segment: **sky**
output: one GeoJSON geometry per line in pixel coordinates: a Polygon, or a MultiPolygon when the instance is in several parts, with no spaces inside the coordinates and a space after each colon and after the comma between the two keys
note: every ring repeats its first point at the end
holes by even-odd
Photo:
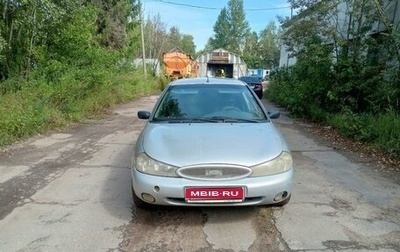
{"type": "MultiPolygon", "coordinates": [[[[222,8],[227,7],[228,0],[141,0],[144,8],[144,15],[145,19],[159,14],[162,22],[166,25],[168,30],[173,26],[178,27],[181,34],[189,34],[193,36],[196,47],[196,51],[202,50],[210,37],[214,35],[213,27],[222,8]]],[[[259,33],[263,29],[272,21],[279,27],[277,16],[291,16],[291,10],[287,0],[243,0],[246,19],[252,31],[259,33]]]]}

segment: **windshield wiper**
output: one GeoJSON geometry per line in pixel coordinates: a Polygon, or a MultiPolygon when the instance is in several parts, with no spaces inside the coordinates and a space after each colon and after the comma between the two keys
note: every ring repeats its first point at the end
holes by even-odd
{"type": "Polygon", "coordinates": [[[210,117],[182,118],[170,118],[172,119],[168,120],[168,123],[215,123],[234,122],[238,122],[238,120],[231,118],[226,117],[214,116],[215,117],[210,117]]]}
{"type": "Polygon", "coordinates": [[[211,122],[213,123],[220,122],[220,120],[218,120],[207,118],[165,118],[161,119],[156,119],[156,121],[161,121],[169,123],[198,123],[211,122]]]}
{"type": "Polygon", "coordinates": [[[259,119],[248,119],[238,118],[240,119],[236,119],[240,122],[246,122],[255,123],[259,123],[263,120],[259,119]]]}
{"type": "Polygon", "coordinates": [[[261,121],[259,120],[251,119],[235,118],[223,116],[215,116],[208,118],[208,117],[205,119],[214,120],[218,122],[230,123],[245,122],[258,123],[261,121]]]}
{"type": "Polygon", "coordinates": [[[243,122],[256,123],[260,123],[260,120],[252,119],[235,118],[223,116],[213,116],[211,117],[182,118],[155,118],[152,120],[156,121],[170,123],[239,123],[243,122]]]}

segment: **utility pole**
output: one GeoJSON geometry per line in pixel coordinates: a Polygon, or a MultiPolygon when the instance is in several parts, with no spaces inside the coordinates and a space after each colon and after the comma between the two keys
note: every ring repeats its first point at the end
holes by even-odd
{"type": "MultiPolygon", "coordinates": [[[[287,49],[285,45],[285,49],[287,54],[287,62],[286,66],[288,69],[289,65],[289,54],[287,53],[287,49]]],[[[293,7],[291,4],[291,10],[290,19],[294,18],[293,17],[293,7]]]]}
{"type": "Polygon", "coordinates": [[[143,73],[146,78],[147,75],[146,65],[145,58],[145,52],[144,35],[143,20],[142,5],[140,0],[139,1],[139,7],[140,23],[141,35],[142,53],[143,69],[143,73]]]}

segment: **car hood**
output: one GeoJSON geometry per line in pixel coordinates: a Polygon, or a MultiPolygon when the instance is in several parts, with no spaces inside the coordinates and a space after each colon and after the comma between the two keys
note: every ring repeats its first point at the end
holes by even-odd
{"type": "Polygon", "coordinates": [[[250,166],[256,165],[272,159],[279,155],[287,147],[281,135],[272,123],[212,123],[172,124],[148,123],[141,135],[141,142],[143,150],[151,157],[156,160],[179,167],[184,166],[208,163],[231,164],[250,166]]]}

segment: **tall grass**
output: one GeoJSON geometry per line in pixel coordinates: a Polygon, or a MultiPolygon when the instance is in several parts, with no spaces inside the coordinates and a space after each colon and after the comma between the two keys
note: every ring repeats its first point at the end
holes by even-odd
{"type": "Polygon", "coordinates": [[[387,111],[386,113],[378,114],[372,114],[368,113],[362,114],[357,114],[349,112],[334,115],[329,119],[328,123],[342,132],[342,134],[360,141],[371,144],[375,148],[382,150],[395,157],[400,157],[400,117],[395,111],[387,111]]]}
{"type": "Polygon", "coordinates": [[[160,88],[159,80],[153,77],[143,78],[142,74],[131,69],[122,69],[117,67],[105,68],[76,69],[70,68],[59,71],[57,77],[49,80],[48,75],[39,74],[29,81],[18,79],[10,79],[0,84],[0,147],[35,134],[62,127],[75,122],[81,122],[90,117],[103,115],[104,110],[113,106],[142,96],[159,92],[160,88]]]}

